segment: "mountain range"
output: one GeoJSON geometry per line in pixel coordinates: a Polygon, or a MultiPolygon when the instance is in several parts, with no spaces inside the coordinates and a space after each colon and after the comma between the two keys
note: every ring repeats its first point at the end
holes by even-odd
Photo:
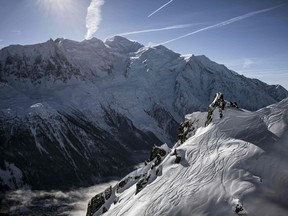
{"type": "Polygon", "coordinates": [[[246,78],[229,69],[210,60],[205,56],[183,55],[174,52],[163,46],[146,47],[138,43],[116,35],[104,42],[95,38],[78,42],[66,39],[50,40],[44,43],[32,45],[12,45],[0,50],[0,189],[4,190],[21,188],[44,189],[66,189],[95,184],[99,182],[125,175],[135,165],[147,157],[151,147],[165,143],[171,148],[177,140],[179,124],[187,113],[198,111],[205,111],[216,92],[223,92],[226,100],[236,101],[240,107],[249,110],[255,110],[277,102],[288,97],[288,91],[278,85],[269,85],[255,79],[246,78]]]}

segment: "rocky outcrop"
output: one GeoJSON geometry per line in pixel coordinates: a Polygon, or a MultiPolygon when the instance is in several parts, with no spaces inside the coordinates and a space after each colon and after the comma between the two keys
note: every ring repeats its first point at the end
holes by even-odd
{"type": "MultiPolygon", "coordinates": [[[[146,161],[144,166],[133,172],[124,178],[117,184],[113,187],[109,187],[104,191],[94,196],[89,202],[87,210],[87,216],[100,215],[105,212],[109,210],[110,206],[117,203],[118,199],[117,195],[122,193],[133,186],[136,187],[135,194],[136,195],[146,187],[150,183],[154,181],[161,173],[162,168],[161,167],[161,162],[170,154],[171,149],[165,144],[161,146],[154,146],[151,151],[150,158],[146,161]]],[[[176,160],[179,160],[179,158],[176,157],[176,160]]]]}
{"type": "Polygon", "coordinates": [[[154,146],[151,151],[149,161],[154,161],[155,166],[158,166],[161,162],[163,158],[164,157],[168,154],[167,153],[164,149],[160,147],[154,146]]]}
{"type": "MultiPolygon", "coordinates": [[[[193,114],[186,115],[184,121],[180,123],[179,130],[178,141],[176,145],[177,146],[178,146],[184,143],[187,139],[195,134],[198,128],[204,126],[205,122],[203,122],[203,118],[201,117],[199,118],[197,114],[197,113],[193,114]]],[[[201,115],[203,115],[202,113],[201,115]]]]}
{"type": "Polygon", "coordinates": [[[174,149],[174,151],[172,155],[175,156],[175,161],[173,162],[178,163],[180,163],[182,159],[181,155],[179,155],[179,152],[178,154],[177,149],[174,149]]]}
{"type": "Polygon", "coordinates": [[[221,119],[223,116],[223,111],[226,105],[226,103],[224,99],[224,95],[220,92],[217,92],[215,96],[213,101],[212,102],[209,106],[208,108],[208,112],[207,119],[205,123],[205,126],[208,126],[212,120],[212,115],[214,110],[218,107],[219,109],[219,115],[221,119]]]}
{"type": "Polygon", "coordinates": [[[107,209],[104,205],[104,208],[103,206],[107,200],[108,202],[111,197],[112,193],[112,188],[111,186],[108,188],[103,192],[96,195],[89,201],[88,206],[87,212],[86,216],[93,216],[94,213],[98,211],[102,206],[102,213],[104,213],[108,210],[107,209]]]}

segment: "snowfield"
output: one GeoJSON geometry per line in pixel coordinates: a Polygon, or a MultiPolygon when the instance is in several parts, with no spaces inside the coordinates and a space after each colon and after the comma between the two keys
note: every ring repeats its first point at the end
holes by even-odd
{"type": "MultiPolygon", "coordinates": [[[[154,166],[155,160],[147,163],[123,179],[129,179],[125,186],[119,184],[112,188],[112,196],[106,200],[104,207],[109,210],[103,215],[124,216],[161,215],[230,216],[234,215],[269,216],[273,215],[282,216],[288,216],[288,103],[288,98],[280,102],[254,112],[233,108],[225,108],[223,119],[219,118],[218,110],[214,110],[212,122],[207,127],[203,127],[207,114],[198,112],[186,116],[186,121],[190,122],[189,131],[196,131],[183,144],[177,143],[169,152],[165,144],[167,154],[158,166],[154,166]],[[147,179],[148,183],[136,194],[137,183],[143,179],[147,179]],[[175,150],[181,157],[180,163],[175,163],[175,150]]],[[[101,207],[94,215],[101,215],[103,211],[101,207]]]]}

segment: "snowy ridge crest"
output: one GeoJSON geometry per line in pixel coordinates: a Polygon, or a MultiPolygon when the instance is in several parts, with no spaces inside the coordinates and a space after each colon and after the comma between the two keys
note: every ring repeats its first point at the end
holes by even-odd
{"type": "Polygon", "coordinates": [[[278,103],[254,112],[247,111],[233,107],[224,108],[222,119],[217,111],[214,112],[212,121],[206,128],[204,125],[207,118],[207,113],[193,113],[185,117],[188,133],[187,139],[182,144],[178,142],[171,150],[164,145],[160,147],[154,159],[146,162],[142,167],[129,174],[111,189],[111,196],[107,199],[103,198],[103,204],[98,206],[97,211],[88,211],[87,215],[99,215],[105,212],[105,215],[201,215],[225,215],[229,216],[238,215],[277,215],[282,216],[287,215],[288,181],[287,162],[288,128],[287,114],[288,98],[278,103]],[[166,153],[161,156],[161,148],[166,153]]]}

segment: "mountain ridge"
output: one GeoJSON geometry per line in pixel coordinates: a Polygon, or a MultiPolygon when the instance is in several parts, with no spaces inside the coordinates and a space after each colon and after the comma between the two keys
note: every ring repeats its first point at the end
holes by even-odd
{"type": "Polygon", "coordinates": [[[207,112],[196,112],[186,115],[181,127],[185,133],[185,139],[180,140],[170,149],[166,144],[152,149],[150,158],[140,167],[130,173],[112,187],[111,186],[91,199],[88,205],[87,216],[94,215],[137,215],[197,215],[201,216],[208,215],[218,216],[223,215],[277,215],[282,216],[287,215],[287,189],[288,181],[286,167],[288,163],[287,158],[288,125],[287,116],[288,99],[284,99],[280,102],[253,112],[233,107],[226,106],[221,118],[217,109],[213,113],[212,123],[205,127],[204,125],[207,117],[207,112]]]}

